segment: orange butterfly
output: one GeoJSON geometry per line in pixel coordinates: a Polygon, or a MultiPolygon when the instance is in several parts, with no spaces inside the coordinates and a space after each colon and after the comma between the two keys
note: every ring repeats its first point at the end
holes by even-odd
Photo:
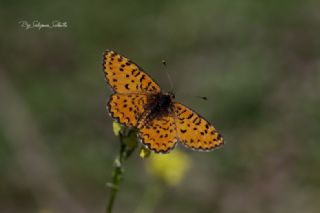
{"type": "Polygon", "coordinates": [[[114,92],[110,97],[108,104],[108,109],[112,118],[116,119],[120,123],[128,127],[133,127],[138,129],[138,139],[151,150],[157,153],[166,153],[173,149],[179,140],[186,147],[196,150],[209,151],[221,146],[224,142],[222,137],[212,125],[202,117],[195,112],[183,105],[174,101],[175,95],[171,92],[163,93],[159,85],[138,66],[133,62],[125,57],[120,55],[113,51],[106,50],[103,56],[103,66],[104,72],[107,82],[114,92]]]}

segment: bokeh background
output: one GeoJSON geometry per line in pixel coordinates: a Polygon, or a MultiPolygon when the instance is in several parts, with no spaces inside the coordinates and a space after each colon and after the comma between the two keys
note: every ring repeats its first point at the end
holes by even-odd
{"type": "MultiPolygon", "coordinates": [[[[177,99],[199,112],[216,126],[227,142],[224,147],[213,152],[205,153],[191,151],[181,146],[177,148],[187,155],[192,165],[179,185],[166,187],[152,208],[152,212],[213,212],[217,213],[258,212],[295,212],[314,213],[320,210],[320,2],[316,0],[282,0],[258,1],[254,0],[232,1],[221,0],[121,1],[11,1],[5,0],[0,2],[0,120],[0,212],[103,212],[110,192],[105,185],[111,178],[113,160],[119,151],[119,142],[112,130],[112,121],[104,108],[111,92],[105,82],[102,70],[102,54],[105,49],[112,49],[130,58],[141,66],[166,90],[171,89],[160,60],[167,59],[167,69],[173,80],[177,99]],[[18,22],[23,20],[30,22],[37,20],[44,24],[57,20],[68,24],[68,28],[40,29],[23,29],[18,22]],[[203,101],[195,96],[207,96],[209,101],[203,101]]],[[[146,159],[140,159],[137,150],[125,164],[125,177],[115,204],[115,212],[143,212],[144,193],[157,182],[145,169],[146,159]]]]}

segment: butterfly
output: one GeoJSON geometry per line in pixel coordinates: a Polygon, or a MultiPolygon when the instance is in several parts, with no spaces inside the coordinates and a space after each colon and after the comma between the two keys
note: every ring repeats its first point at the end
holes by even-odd
{"type": "Polygon", "coordinates": [[[179,142],[191,149],[205,151],[210,151],[224,144],[223,138],[210,123],[194,111],[178,102],[174,101],[175,95],[171,92],[164,93],[156,82],[140,67],[132,61],[125,57],[111,50],[106,50],[103,55],[103,69],[105,76],[107,82],[114,92],[110,97],[107,106],[110,116],[124,126],[138,129],[137,136],[142,143],[151,150],[157,153],[167,153],[173,149],[179,142]]]}

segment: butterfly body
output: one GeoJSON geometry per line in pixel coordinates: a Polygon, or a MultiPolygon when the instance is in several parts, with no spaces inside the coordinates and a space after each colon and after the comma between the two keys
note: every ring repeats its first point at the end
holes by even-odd
{"type": "Polygon", "coordinates": [[[110,97],[108,104],[108,109],[112,118],[116,119],[120,123],[129,127],[133,127],[138,129],[138,137],[143,144],[157,153],[166,153],[173,149],[179,140],[186,147],[198,150],[209,151],[222,145],[224,141],[222,137],[211,124],[195,112],[183,105],[174,101],[175,97],[173,92],[163,93],[157,83],[150,78],[139,66],[127,58],[112,51],[107,50],[103,56],[103,67],[107,82],[114,92],[110,97]]]}
{"type": "Polygon", "coordinates": [[[161,119],[161,117],[171,116],[173,112],[173,103],[174,95],[172,92],[168,93],[164,93],[160,92],[158,93],[149,95],[148,97],[148,101],[145,107],[145,112],[139,120],[137,128],[139,129],[141,126],[146,125],[146,126],[150,124],[150,121],[154,120],[156,118],[161,119]]]}
{"type": "Polygon", "coordinates": [[[151,114],[161,115],[166,115],[170,114],[173,110],[172,111],[173,101],[174,98],[173,94],[165,93],[166,94],[161,93],[157,93],[159,94],[152,95],[149,99],[151,101],[147,104],[146,109],[150,109],[151,110],[151,114]]]}
{"type": "Polygon", "coordinates": [[[169,111],[172,106],[173,101],[174,97],[175,97],[173,93],[159,93],[157,94],[155,100],[156,98],[155,108],[159,110],[159,109],[161,110],[165,110],[169,111]]]}

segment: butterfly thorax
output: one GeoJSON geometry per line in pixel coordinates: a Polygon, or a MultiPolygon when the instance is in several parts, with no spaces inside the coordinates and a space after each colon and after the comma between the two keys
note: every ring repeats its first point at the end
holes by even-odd
{"type": "Polygon", "coordinates": [[[145,112],[140,119],[140,125],[148,125],[149,122],[157,117],[167,116],[172,113],[172,110],[173,100],[175,97],[173,93],[171,92],[165,93],[159,92],[161,93],[151,94],[148,97],[148,103],[145,108],[145,112]]]}
{"type": "Polygon", "coordinates": [[[156,103],[156,110],[160,110],[161,112],[161,110],[168,111],[170,108],[172,104],[172,100],[174,99],[174,95],[171,93],[161,93],[157,94],[157,95],[155,99],[156,103]]]}

